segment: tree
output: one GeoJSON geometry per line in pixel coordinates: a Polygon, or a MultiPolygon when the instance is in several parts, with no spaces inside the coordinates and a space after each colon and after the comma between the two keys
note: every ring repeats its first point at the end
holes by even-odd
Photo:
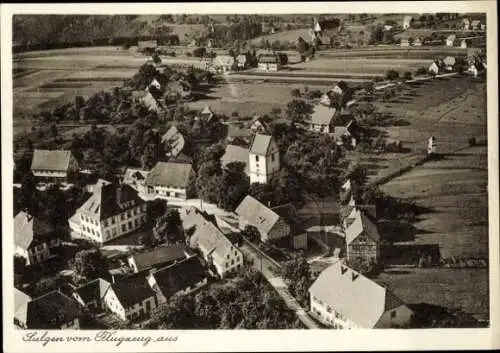
{"type": "Polygon", "coordinates": [[[165,215],[167,208],[166,202],[162,200],[158,199],[154,199],[156,200],[149,201],[147,202],[146,211],[147,209],[146,216],[147,224],[151,227],[156,223],[157,219],[165,215]]]}
{"type": "Polygon", "coordinates": [[[17,255],[15,255],[14,258],[14,273],[17,274],[22,275],[24,274],[26,270],[26,266],[27,262],[25,258],[17,255]]]}
{"type": "Polygon", "coordinates": [[[226,165],[222,172],[221,184],[223,187],[219,188],[220,192],[218,199],[218,206],[228,211],[233,211],[248,193],[249,183],[249,179],[245,171],[245,164],[241,162],[233,162],[226,165]]]}
{"type": "Polygon", "coordinates": [[[376,44],[382,42],[384,39],[384,29],[382,25],[380,24],[374,27],[373,27],[370,33],[369,45],[370,44],[376,44]]]}
{"type": "Polygon", "coordinates": [[[289,287],[292,293],[298,300],[302,305],[307,305],[308,299],[308,290],[312,284],[311,273],[309,265],[307,261],[304,257],[296,256],[290,260],[285,262],[282,268],[282,274],[284,278],[290,285],[289,287]]]}
{"type": "Polygon", "coordinates": [[[52,123],[54,124],[51,124],[50,130],[51,136],[55,139],[57,138],[58,134],[58,130],[56,124],[52,123]]]}
{"type": "Polygon", "coordinates": [[[165,217],[167,236],[167,238],[170,243],[174,243],[180,240],[183,240],[181,229],[182,221],[178,210],[174,208],[168,209],[165,217]]]}
{"type": "Polygon", "coordinates": [[[291,90],[291,94],[293,98],[299,98],[301,97],[301,93],[299,89],[297,88],[291,90]]]}
{"type": "Polygon", "coordinates": [[[393,81],[398,79],[399,77],[399,72],[391,69],[386,72],[386,79],[390,81],[393,81]]]}
{"type": "Polygon", "coordinates": [[[404,73],[404,79],[406,80],[410,80],[412,79],[412,75],[411,72],[408,71],[404,73]]]}
{"type": "Polygon", "coordinates": [[[21,184],[21,201],[22,209],[29,214],[33,216],[37,215],[39,210],[37,196],[38,192],[36,188],[37,183],[33,175],[30,170],[23,178],[21,184]]]}
{"type": "Polygon", "coordinates": [[[102,278],[106,279],[109,278],[108,264],[106,259],[101,252],[97,249],[90,249],[88,250],[82,250],[76,253],[74,259],[70,262],[70,267],[74,272],[73,276],[76,283],[85,282],[94,279],[98,278],[102,278]]]}
{"type": "Polygon", "coordinates": [[[307,119],[311,114],[313,109],[311,105],[300,99],[295,99],[287,104],[287,108],[286,113],[289,119],[294,123],[301,122],[307,119]]]}
{"type": "Polygon", "coordinates": [[[255,243],[259,242],[261,237],[260,233],[257,228],[251,225],[246,225],[244,229],[241,231],[241,235],[250,241],[255,243]]]}
{"type": "Polygon", "coordinates": [[[160,57],[156,51],[152,56],[152,59],[154,63],[158,65],[161,64],[162,61],[160,57]]]}

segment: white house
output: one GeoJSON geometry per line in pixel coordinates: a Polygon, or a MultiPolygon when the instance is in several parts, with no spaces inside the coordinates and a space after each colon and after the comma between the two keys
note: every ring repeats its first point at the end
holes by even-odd
{"type": "Polygon", "coordinates": [[[40,181],[59,183],[68,182],[68,180],[78,172],[78,164],[70,150],[47,150],[35,149],[33,155],[31,167],[31,170],[36,179],[40,181]]]}
{"type": "Polygon", "coordinates": [[[145,181],[148,195],[158,197],[170,198],[186,200],[189,196],[189,192],[188,188],[192,171],[192,164],[186,163],[158,162],[148,174],[145,181]]]}
{"type": "Polygon", "coordinates": [[[34,265],[55,257],[58,255],[57,249],[61,247],[61,239],[57,234],[54,227],[46,221],[34,217],[21,210],[14,218],[14,233],[15,255],[24,258],[27,265],[34,265]]]}
{"type": "Polygon", "coordinates": [[[310,305],[312,314],[325,325],[335,328],[345,329],[362,328],[366,329],[381,328],[395,328],[407,326],[413,313],[411,309],[388,289],[357,272],[338,261],[323,271],[309,289],[310,297],[310,305]]]}
{"type": "Polygon", "coordinates": [[[481,22],[478,20],[473,20],[470,25],[472,30],[477,30],[481,29],[481,22]]]}
{"type": "Polygon", "coordinates": [[[274,72],[279,71],[281,68],[281,61],[278,55],[274,53],[270,54],[261,54],[258,59],[258,65],[257,70],[261,71],[274,72]]]}
{"type": "Polygon", "coordinates": [[[235,58],[229,55],[218,55],[214,58],[213,65],[217,71],[224,73],[227,72],[234,70],[237,65],[235,58]]]}
{"type": "Polygon", "coordinates": [[[463,30],[469,30],[470,28],[470,20],[468,18],[464,18],[462,21],[462,24],[463,30]]]}
{"type": "Polygon", "coordinates": [[[401,38],[400,46],[402,47],[406,47],[410,46],[410,43],[408,39],[404,38],[402,40],[401,38]]]}
{"type": "Polygon", "coordinates": [[[146,203],[138,195],[137,191],[128,185],[109,184],[102,187],[95,191],[93,195],[83,204],[69,220],[69,225],[72,232],[78,236],[97,244],[103,244],[111,240],[121,236],[140,229],[146,222],[146,203]]]}
{"type": "Polygon", "coordinates": [[[428,72],[431,74],[436,74],[436,76],[439,72],[439,67],[436,62],[433,62],[429,67],[428,72]]]}
{"type": "Polygon", "coordinates": [[[155,291],[150,286],[146,278],[146,273],[138,273],[126,277],[112,284],[106,292],[104,296],[104,302],[108,310],[114,313],[121,319],[125,321],[130,321],[149,316],[152,311],[157,307],[159,300],[155,291]]]}
{"type": "Polygon", "coordinates": [[[415,46],[422,46],[422,39],[419,37],[418,37],[413,41],[412,45],[415,46]]]}
{"type": "Polygon", "coordinates": [[[460,48],[465,49],[468,47],[467,42],[467,41],[468,40],[465,39],[461,40],[460,48]]]}
{"type": "Polygon", "coordinates": [[[314,106],[310,121],[309,122],[309,130],[317,132],[330,133],[332,129],[332,124],[334,116],[336,112],[336,109],[331,107],[320,104],[314,106]]]}
{"type": "Polygon", "coordinates": [[[223,278],[229,273],[239,271],[243,266],[243,255],[239,249],[227,238],[215,224],[207,220],[203,214],[196,207],[192,207],[184,211],[186,212],[183,215],[183,226],[188,235],[190,247],[199,250],[203,258],[213,270],[212,272],[223,278]]]}
{"type": "Polygon", "coordinates": [[[160,304],[167,302],[168,299],[174,295],[185,294],[191,293],[205,286],[208,282],[208,272],[197,256],[192,256],[190,257],[175,263],[152,272],[147,276],[147,280],[152,289],[156,292],[160,304]]]}
{"type": "Polygon", "coordinates": [[[435,154],[436,152],[436,140],[434,136],[430,136],[428,140],[428,146],[427,151],[428,155],[435,154]]]}
{"type": "Polygon", "coordinates": [[[278,147],[274,139],[271,135],[267,135],[256,133],[251,142],[249,150],[249,161],[248,166],[250,177],[250,182],[253,183],[257,182],[261,183],[265,183],[269,182],[270,178],[280,170],[280,156],[278,147]]]}
{"type": "Polygon", "coordinates": [[[456,35],[452,34],[453,35],[449,35],[446,40],[446,46],[453,47],[456,40],[456,35]]]}
{"type": "Polygon", "coordinates": [[[405,16],[403,19],[403,29],[405,29],[405,30],[409,28],[410,28],[412,20],[413,20],[412,16],[405,16]]]}
{"type": "Polygon", "coordinates": [[[258,229],[261,237],[261,241],[264,242],[273,241],[287,237],[290,235],[290,227],[284,219],[271,209],[267,207],[251,196],[247,195],[238,206],[235,211],[240,220],[239,224],[240,230],[243,230],[248,224],[258,229]]]}

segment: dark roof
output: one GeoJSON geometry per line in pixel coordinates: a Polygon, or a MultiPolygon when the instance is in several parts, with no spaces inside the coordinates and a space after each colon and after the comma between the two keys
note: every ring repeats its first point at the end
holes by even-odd
{"type": "Polygon", "coordinates": [[[90,302],[94,300],[101,300],[104,296],[106,292],[109,288],[110,284],[109,282],[101,278],[97,278],[77,288],[76,287],[76,291],[83,301],[86,303],[90,302]]]}
{"type": "Polygon", "coordinates": [[[79,317],[81,310],[80,306],[76,300],[72,299],[58,291],[52,291],[32,300],[32,301],[28,303],[27,326],[30,329],[54,329],[61,328],[61,325],[68,323],[79,317]]]}
{"type": "Polygon", "coordinates": [[[178,130],[175,126],[173,126],[162,136],[161,141],[163,143],[169,143],[171,147],[171,149],[170,154],[174,157],[176,157],[181,153],[185,146],[185,141],[184,137],[178,130]]]}
{"type": "Polygon", "coordinates": [[[29,215],[23,211],[20,211],[14,218],[14,239],[15,245],[23,249],[28,249],[31,244],[37,242],[37,240],[41,240],[44,236],[49,235],[55,230],[53,226],[48,222],[39,218],[35,218],[29,215]]]}
{"type": "Polygon", "coordinates": [[[133,255],[134,261],[137,267],[138,271],[142,271],[154,267],[174,261],[183,259],[186,257],[185,252],[185,245],[181,244],[170,246],[165,246],[159,247],[151,251],[146,252],[133,255]]]}
{"type": "Polygon", "coordinates": [[[150,185],[163,186],[175,187],[180,188],[186,188],[188,185],[190,173],[191,175],[192,169],[191,164],[183,163],[158,162],[154,167],[148,174],[146,178],[146,184],[150,185]]]}
{"type": "Polygon", "coordinates": [[[260,63],[264,63],[279,64],[280,62],[279,58],[277,55],[273,54],[263,54],[258,58],[258,62],[260,63]]]}
{"type": "Polygon", "coordinates": [[[128,209],[135,207],[144,203],[144,201],[138,195],[137,191],[127,184],[120,185],[116,184],[109,184],[97,189],[94,193],[79,209],[79,211],[86,215],[95,219],[103,220],[118,214],[122,213],[128,209]],[[128,206],[123,206],[127,203],[131,204],[128,206]]]}
{"type": "Polygon", "coordinates": [[[124,308],[128,308],[138,303],[142,303],[142,301],[151,297],[155,297],[155,293],[148,283],[146,279],[146,273],[140,272],[135,274],[128,276],[111,285],[111,287],[116,295],[116,296],[124,308]]]}
{"type": "Polygon", "coordinates": [[[267,234],[273,228],[275,224],[279,221],[280,217],[274,210],[272,210],[261,203],[256,199],[249,195],[247,195],[241,202],[238,206],[235,211],[236,214],[246,220],[250,224],[258,229],[262,233],[267,234]]]}
{"type": "Polygon", "coordinates": [[[197,256],[193,256],[182,261],[152,273],[157,284],[163,295],[167,298],[178,292],[194,285],[207,277],[207,271],[197,256]]]}
{"type": "Polygon", "coordinates": [[[33,155],[31,170],[39,170],[62,171],[67,171],[68,169],[71,156],[71,151],[65,150],[47,150],[35,149],[33,155]]]}

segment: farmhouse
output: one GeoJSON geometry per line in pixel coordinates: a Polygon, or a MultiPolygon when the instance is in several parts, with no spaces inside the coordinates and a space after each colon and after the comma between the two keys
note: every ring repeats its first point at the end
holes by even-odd
{"type": "Polygon", "coordinates": [[[272,54],[261,54],[258,59],[258,65],[257,69],[260,71],[275,72],[280,70],[281,68],[281,61],[278,55],[274,53],[270,53],[272,54]]]}
{"type": "Polygon", "coordinates": [[[217,71],[223,73],[227,72],[232,71],[237,67],[237,62],[236,64],[235,58],[229,55],[217,55],[213,61],[213,65],[217,71]]]}
{"type": "Polygon", "coordinates": [[[309,289],[311,313],[323,323],[334,328],[348,329],[357,328],[394,328],[407,326],[413,313],[404,303],[389,290],[350,268],[340,262],[336,262],[323,271],[309,289]]]}
{"type": "Polygon", "coordinates": [[[240,54],[236,57],[236,61],[238,69],[242,70],[247,68],[249,66],[250,62],[248,55],[244,54],[240,54]]]}
{"type": "Polygon", "coordinates": [[[75,298],[81,305],[86,307],[92,311],[99,312],[105,310],[106,306],[104,301],[104,297],[107,291],[111,285],[111,283],[101,278],[97,278],[86,283],[85,284],[74,289],[74,293],[73,294],[75,298]]]}
{"type": "Polygon", "coordinates": [[[481,22],[478,20],[473,20],[470,24],[472,30],[479,30],[481,27],[481,22]]]}
{"type": "Polygon", "coordinates": [[[378,232],[376,224],[362,211],[354,210],[352,214],[347,218],[345,231],[347,251],[347,259],[350,261],[354,261],[359,260],[378,263],[380,255],[380,236],[378,232]]]}
{"type": "Polygon", "coordinates": [[[249,162],[249,152],[248,148],[243,147],[235,145],[227,144],[224,155],[221,158],[221,162],[224,167],[230,163],[237,162],[244,163],[245,167],[245,172],[248,176],[249,172],[248,166],[249,162]]]}
{"type": "Polygon", "coordinates": [[[161,145],[163,143],[166,156],[176,158],[182,152],[184,148],[186,143],[183,135],[179,132],[177,128],[173,124],[161,138],[161,145]]]}
{"type": "Polygon", "coordinates": [[[436,74],[436,76],[439,72],[439,67],[437,63],[437,62],[434,61],[429,67],[428,72],[431,74],[436,74]]]}
{"type": "Polygon", "coordinates": [[[454,34],[450,35],[446,38],[446,46],[451,47],[453,47],[456,40],[456,35],[454,34]]]}
{"type": "Polygon", "coordinates": [[[147,188],[147,194],[152,196],[173,198],[186,200],[189,196],[189,192],[188,187],[190,182],[190,178],[192,174],[192,168],[191,164],[187,163],[158,162],[149,173],[146,178],[145,184],[147,188]]]}
{"type": "Polygon", "coordinates": [[[261,116],[255,116],[252,120],[250,127],[250,129],[254,132],[260,133],[263,134],[269,134],[271,131],[272,124],[272,120],[269,116],[265,115],[261,116]]]}
{"type": "Polygon", "coordinates": [[[117,315],[121,320],[128,321],[132,321],[144,317],[148,317],[153,310],[158,306],[158,299],[156,294],[150,286],[146,278],[144,273],[137,273],[126,277],[117,282],[111,284],[104,296],[104,301],[108,310],[117,315]]]}
{"type": "Polygon", "coordinates": [[[31,301],[31,297],[26,294],[18,289],[14,287],[14,323],[16,327],[25,329],[27,321],[27,309],[28,303],[31,301]]]}
{"type": "Polygon", "coordinates": [[[451,71],[455,65],[456,61],[455,57],[449,56],[447,56],[443,61],[445,68],[449,71],[451,71]]]}
{"type": "Polygon", "coordinates": [[[78,171],[78,164],[70,150],[49,150],[35,149],[33,155],[31,167],[31,171],[36,179],[39,181],[57,183],[62,183],[70,181],[78,171]]]}
{"type": "Polygon", "coordinates": [[[384,31],[388,31],[387,32],[392,30],[393,28],[393,26],[389,25],[385,24],[387,25],[384,25],[384,31]]]}
{"type": "Polygon", "coordinates": [[[401,40],[400,45],[401,47],[405,47],[410,46],[410,44],[409,39],[404,38],[402,39],[401,40]]]}
{"type": "Polygon", "coordinates": [[[189,238],[189,243],[191,247],[199,250],[202,256],[209,266],[209,270],[213,269],[217,275],[223,278],[228,274],[235,271],[239,271],[243,265],[243,255],[221,231],[211,222],[206,219],[194,206],[192,209],[188,210],[186,216],[192,218],[191,222],[183,222],[183,227],[192,234],[189,238]]]}
{"type": "Polygon", "coordinates": [[[409,28],[410,28],[411,24],[413,20],[412,16],[405,16],[403,19],[403,29],[405,29],[405,30],[409,28]]]}
{"type": "Polygon", "coordinates": [[[147,52],[147,53],[151,52],[151,53],[155,51],[158,47],[158,45],[157,40],[151,40],[147,41],[138,41],[138,51],[143,52],[147,52]]]}
{"type": "Polygon", "coordinates": [[[57,234],[55,229],[50,223],[21,211],[14,218],[14,233],[15,255],[26,259],[26,265],[33,265],[58,256],[58,250],[61,245],[61,239],[57,234]]]}
{"type": "Polygon", "coordinates": [[[178,80],[180,81],[175,81],[169,82],[166,86],[165,90],[164,97],[170,100],[185,100],[191,98],[191,85],[187,82],[178,80]]]}
{"type": "Polygon", "coordinates": [[[230,144],[239,145],[243,145],[248,146],[252,135],[252,132],[249,128],[241,127],[237,124],[230,123],[226,124],[227,128],[226,141],[230,144]]]}
{"type": "Polygon", "coordinates": [[[247,224],[253,226],[259,230],[261,237],[261,241],[265,242],[278,240],[290,236],[290,226],[275,212],[267,207],[248,194],[239,205],[235,211],[235,213],[240,217],[240,229],[243,230],[247,224]]]}
{"type": "Polygon", "coordinates": [[[313,131],[318,132],[330,133],[332,129],[332,123],[336,112],[336,108],[332,108],[322,105],[316,105],[312,114],[311,119],[309,123],[309,130],[313,131]]]}
{"type": "Polygon", "coordinates": [[[79,236],[91,242],[98,244],[102,244],[141,228],[146,223],[146,204],[138,195],[137,191],[130,186],[125,184],[110,184],[99,188],[75,213],[70,219],[69,223],[71,230],[79,236]]]}
{"type": "Polygon", "coordinates": [[[251,140],[249,151],[249,162],[248,166],[250,177],[250,182],[252,183],[256,182],[263,183],[267,183],[272,176],[279,172],[280,168],[280,156],[278,147],[272,135],[267,135],[256,133],[251,140]]]}
{"type": "Polygon", "coordinates": [[[136,273],[155,268],[157,269],[163,267],[168,266],[178,261],[184,260],[187,256],[185,245],[181,244],[176,244],[178,245],[162,246],[158,247],[153,250],[131,255],[128,257],[127,261],[130,268],[136,273]]]}
{"type": "Polygon", "coordinates": [[[80,329],[80,318],[82,314],[81,307],[77,301],[56,290],[54,290],[32,300],[27,303],[25,307],[20,310],[18,314],[23,314],[16,317],[19,326],[29,329],[80,329]]]}
{"type": "Polygon", "coordinates": [[[154,93],[151,92],[149,87],[148,87],[145,94],[142,98],[141,101],[146,107],[149,111],[153,111],[157,113],[167,111],[164,105],[160,100],[160,96],[156,97],[154,93]]]}
{"type": "Polygon", "coordinates": [[[355,148],[357,141],[356,124],[355,120],[351,119],[346,124],[338,125],[335,124],[334,131],[333,135],[335,140],[338,145],[344,145],[344,142],[348,144],[350,147],[355,148]]]}
{"type": "Polygon", "coordinates": [[[428,140],[428,147],[427,151],[428,155],[435,154],[436,152],[436,138],[434,136],[430,136],[428,140]]]}
{"type": "Polygon", "coordinates": [[[192,256],[178,262],[150,273],[147,280],[152,289],[156,292],[160,304],[167,302],[168,299],[174,295],[185,294],[191,293],[207,284],[208,280],[208,272],[197,256],[192,256]]]}
{"type": "Polygon", "coordinates": [[[145,186],[145,182],[148,172],[140,169],[131,168],[127,168],[122,179],[122,183],[130,186],[136,190],[137,192],[141,194],[146,192],[145,186]]]}
{"type": "Polygon", "coordinates": [[[460,43],[460,48],[464,49],[468,48],[469,44],[469,41],[465,39],[462,39],[460,43]]]}
{"type": "Polygon", "coordinates": [[[419,37],[418,37],[413,41],[412,45],[415,46],[422,46],[422,39],[419,37]]]}
{"type": "Polygon", "coordinates": [[[462,21],[462,26],[463,30],[469,30],[470,28],[470,20],[468,18],[464,18],[462,21]]]}

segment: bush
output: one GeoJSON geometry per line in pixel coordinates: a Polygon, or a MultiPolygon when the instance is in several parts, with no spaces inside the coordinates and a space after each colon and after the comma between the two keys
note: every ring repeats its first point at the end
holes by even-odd
{"type": "Polygon", "coordinates": [[[474,147],[472,146],[476,146],[477,142],[475,138],[476,137],[473,137],[469,139],[468,142],[469,146],[474,147]]]}
{"type": "Polygon", "coordinates": [[[404,75],[404,79],[407,80],[411,80],[412,78],[412,76],[411,72],[405,72],[404,75]]]}
{"type": "Polygon", "coordinates": [[[417,69],[415,74],[418,75],[423,75],[427,74],[427,69],[424,67],[419,67],[421,68],[417,69]]]}
{"type": "Polygon", "coordinates": [[[399,72],[395,70],[388,70],[386,73],[386,79],[391,81],[395,80],[399,78],[399,72]]]}

